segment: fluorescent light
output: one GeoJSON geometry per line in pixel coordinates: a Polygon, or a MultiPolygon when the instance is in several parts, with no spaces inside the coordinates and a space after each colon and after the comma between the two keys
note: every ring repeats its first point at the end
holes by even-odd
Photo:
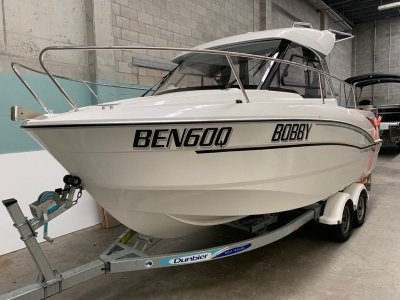
{"type": "Polygon", "coordinates": [[[378,10],[380,11],[389,9],[396,8],[400,7],[400,1],[395,2],[391,3],[378,6],[378,10]]]}

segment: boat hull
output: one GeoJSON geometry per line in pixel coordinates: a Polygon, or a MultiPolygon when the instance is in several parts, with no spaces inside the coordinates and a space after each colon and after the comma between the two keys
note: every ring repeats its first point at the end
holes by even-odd
{"type": "Polygon", "coordinates": [[[30,133],[72,174],[81,177],[85,188],[108,212],[125,225],[141,233],[156,237],[176,237],[188,234],[204,226],[222,224],[250,215],[280,212],[305,206],[323,200],[351,183],[369,175],[374,167],[379,147],[372,138],[373,127],[364,116],[363,127],[337,121],[315,120],[270,120],[172,123],[168,124],[121,124],[98,126],[68,126],[27,128],[30,133]],[[279,127],[303,128],[303,134],[287,132],[279,127]],[[229,136],[222,134],[218,137],[218,133],[224,128],[230,128],[229,136]],[[203,144],[208,146],[201,146],[200,142],[205,131],[208,132],[203,144]],[[186,145],[184,136],[193,129],[186,145]],[[196,145],[196,133],[199,137],[196,145]]]}

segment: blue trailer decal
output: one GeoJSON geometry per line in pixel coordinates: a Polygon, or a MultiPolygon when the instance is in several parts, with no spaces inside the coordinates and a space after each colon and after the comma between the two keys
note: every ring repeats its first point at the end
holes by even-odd
{"type": "Polygon", "coordinates": [[[248,243],[243,245],[231,248],[227,248],[223,249],[223,251],[214,255],[212,259],[215,259],[224,257],[236,254],[245,250],[251,247],[252,243],[248,243]]]}

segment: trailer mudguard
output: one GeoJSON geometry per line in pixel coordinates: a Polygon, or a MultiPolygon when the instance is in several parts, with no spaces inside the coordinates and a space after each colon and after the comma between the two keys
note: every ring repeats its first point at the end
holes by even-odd
{"type": "Polygon", "coordinates": [[[348,194],[350,195],[350,199],[352,199],[353,203],[353,209],[356,210],[360,196],[363,191],[366,193],[367,197],[367,202],[369,198],[369,195],[366,189],[365,185],[364,185],[360,183],[352,183],[343,190],[343,192],[348,194]]]}
{"type": "MultiPolygon", "coordinates": [[[[336,225],[341,223],[344,207],[347,201],[352,198],[351,197],[349,193],[343,192],[337,192],[328,198],[325,205],[323,213],[319,218],[319,222],[324,224],[331,225],[336,225]]],[[[353,204],[354,206],[354,202],[353,200],[353,204]]]]}

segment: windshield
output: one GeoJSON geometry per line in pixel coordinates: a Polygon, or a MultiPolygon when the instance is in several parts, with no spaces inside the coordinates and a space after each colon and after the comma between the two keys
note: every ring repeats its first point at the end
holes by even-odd
{"type": "MultiPolygon", "coordinates": [[[[198,53],[185,56],[178,66],[168,78],[160,86],[155,94],[159,94],[186,90],[207,89],[224,89],[232,87],[238,87],[237,81],[225,56],[205,53],[198,53]]],[[[265,60],[231,56],[234,67],[244,87],[248,89],[256,89],[265,78],[267,73],[270,69],[273,62],[265,60]]],[[[264,40],[264,41],[245,43],[238,45],[226,46],[215,50],[220,50],[274,57],[277,57],[281,40],[264,40]]]]}
{"type": "Polygon", "coordinates": [[[396,105],[400,104],[400,102],[396,95],[399,90],[399,86],[398,84],[400,81],[395,81],[382,79],[381,81],[377,81],[377,83],[364,85],[355,85],[356,89],[356,93],[358,105],[373,105],[375,106],[396,105]]]}

